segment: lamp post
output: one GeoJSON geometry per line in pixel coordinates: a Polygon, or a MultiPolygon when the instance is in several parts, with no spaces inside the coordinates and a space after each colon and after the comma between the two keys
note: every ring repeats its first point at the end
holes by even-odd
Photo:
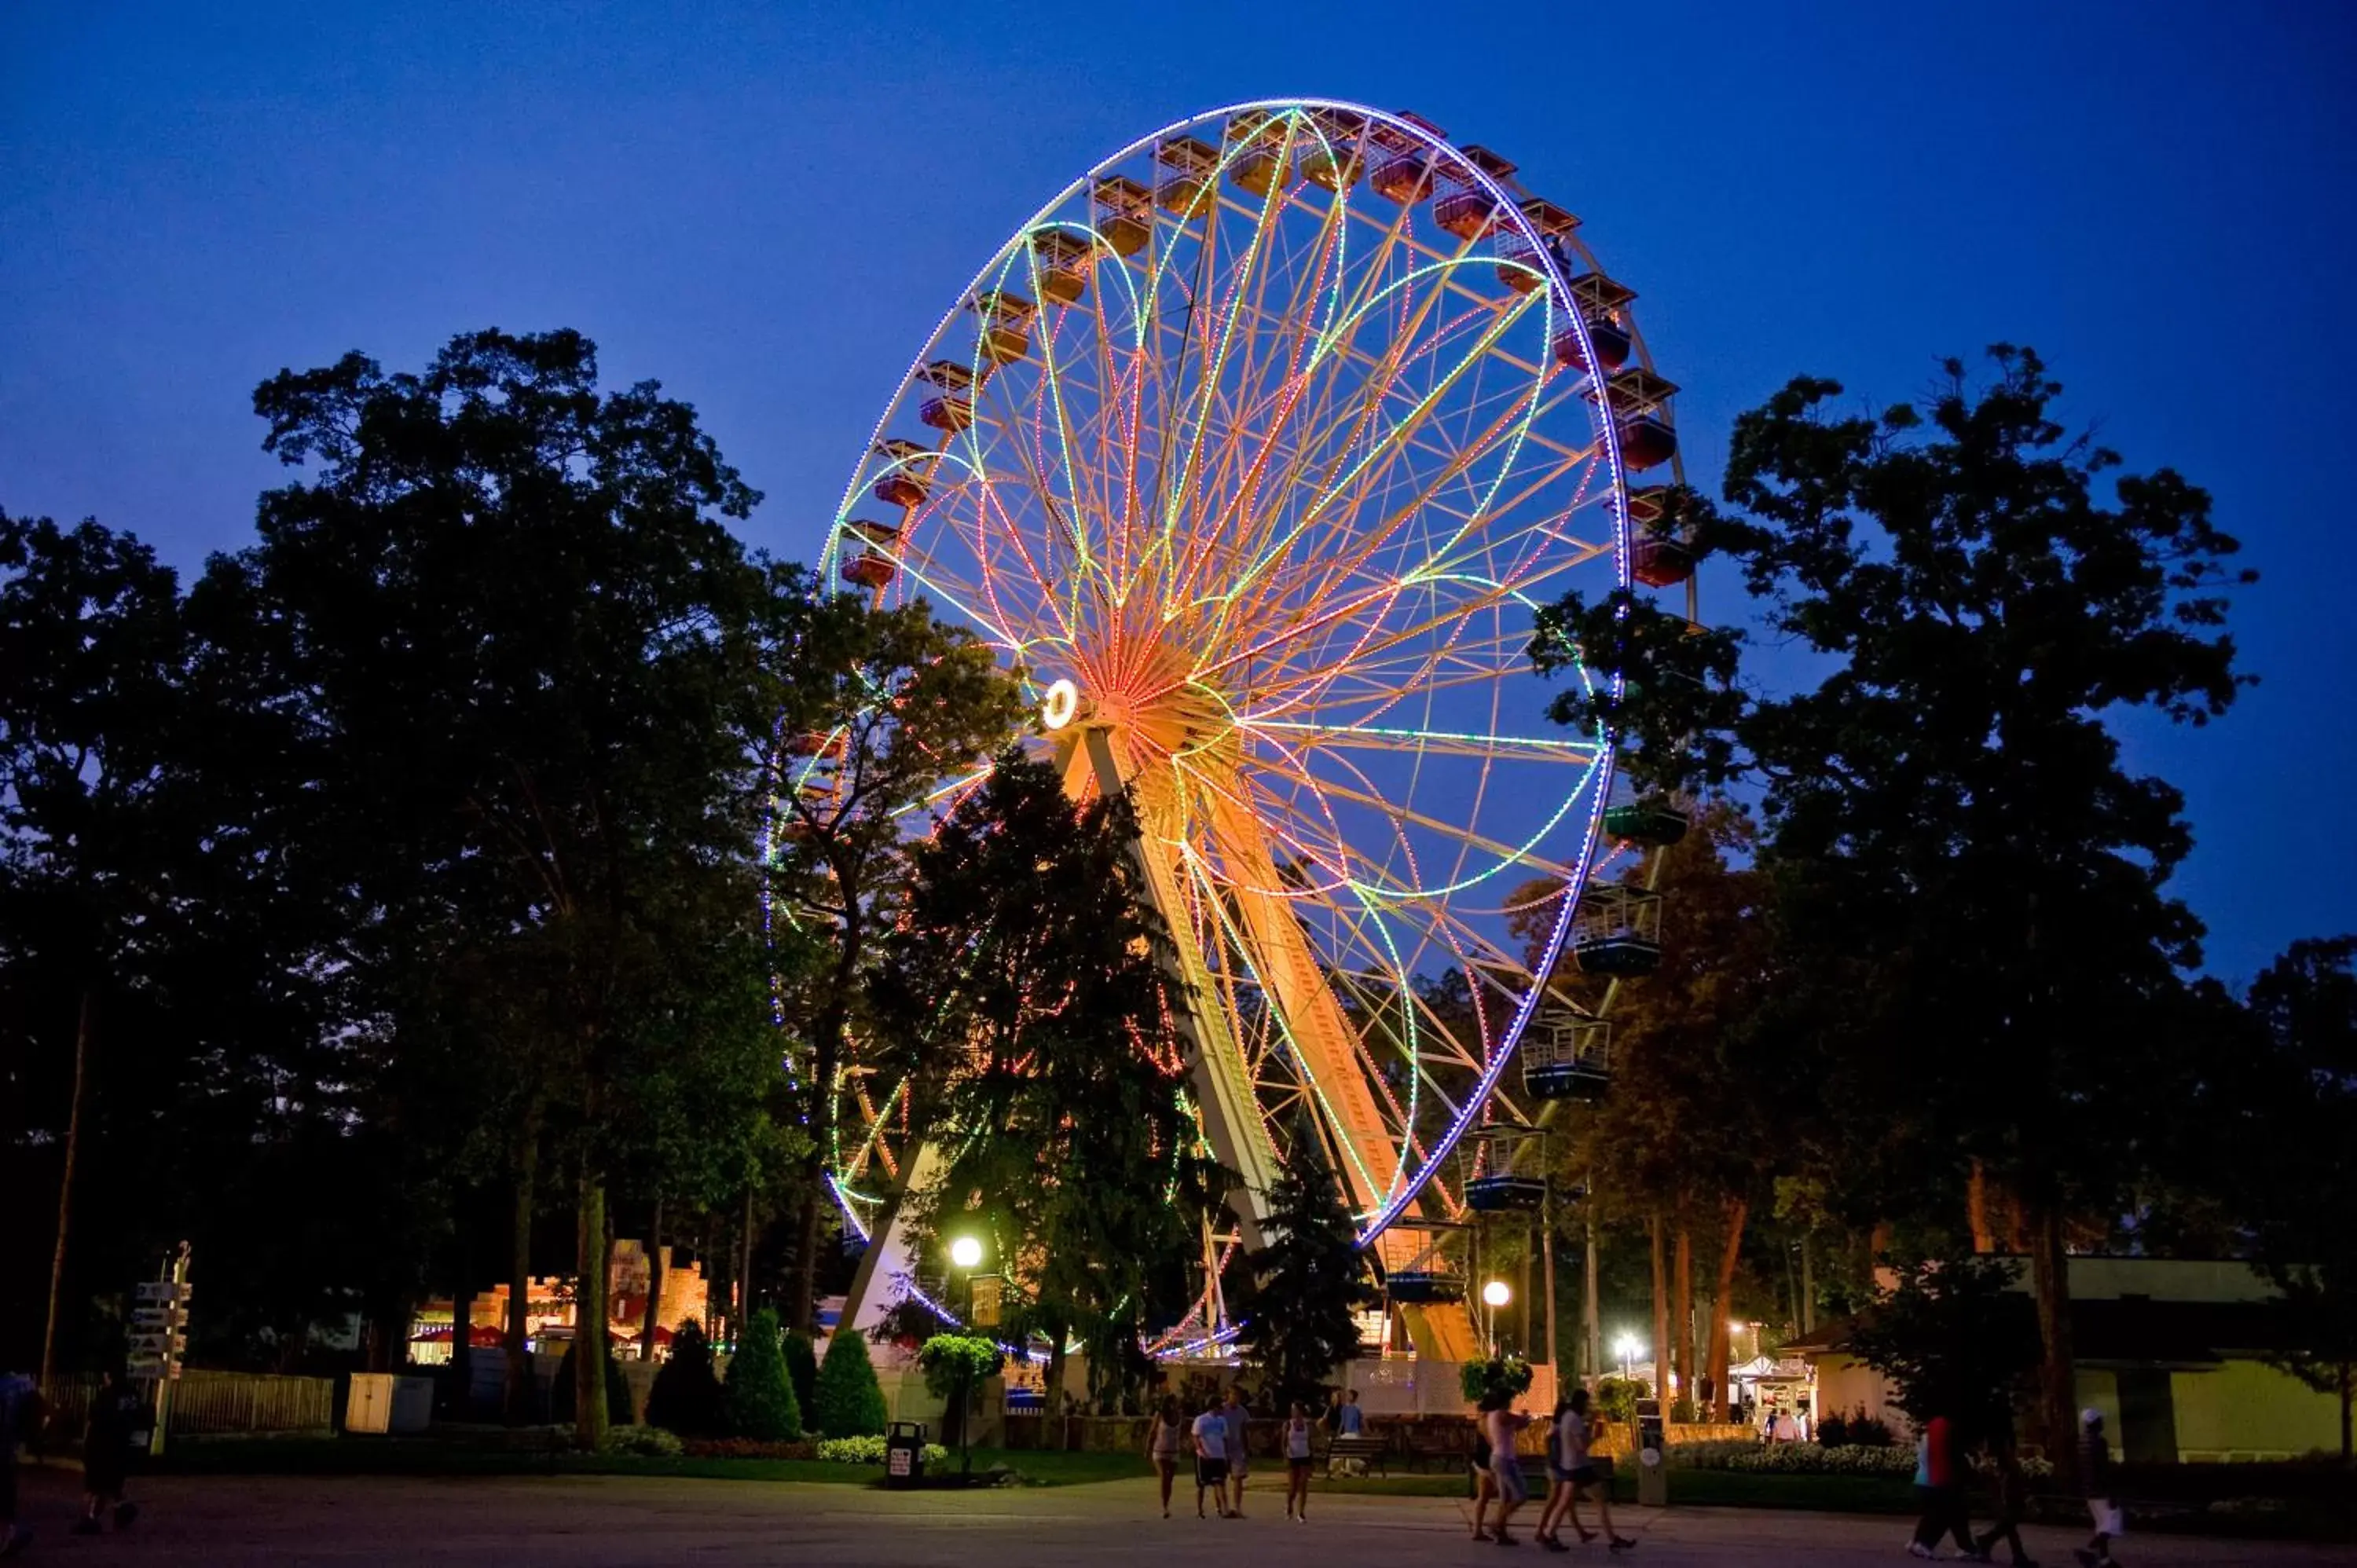
{"type": "Polygon", "coordinates": [[[1623,1383],[1633,1381],[1633,1361],[1642,1348],[1632,1335],[1624,1334],[1617,1337],[1614,1348],[1620,1359],[1623,1383]]]}
{"type": "Polygon", "coordinates": [[[1491,1355],[1494,1358],[1498,1355],[1496,1330],[1496,1313],[1512,1300],[1512,1288],[1504,1280],[1492,1278],[1482,1286],[1482,1298],[1488,1309],[1488,1323],[1491,1355]]]}
{"type": "MultiPolygon", "coordinates": [[[[981,1240],[967,1234],[952,1239],[950,1249],[951,1262],[963,1274],[963,1326],[970,1336],[973,1332],[974,1272],[985,1257],[981,1240]]],[[[958,1397],[961,1443],[961,1477],[970,1477],[971,1384],[972,1374],[970,1362],[961,1375],[958,1397]]]]}

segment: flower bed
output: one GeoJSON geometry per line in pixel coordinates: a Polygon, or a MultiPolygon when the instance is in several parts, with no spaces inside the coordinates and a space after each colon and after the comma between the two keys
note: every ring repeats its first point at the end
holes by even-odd
{"type": "MultiPolygon", "coordinates": [[[[821,1460],[834,1463],[882,1466],[886,1460],[888,1441],[881,1435],[866,1435],[841,1439],[823,1440],[816,1444],[815,1456],[821,1460]]],[[[942,1444],[925,1444],[921,1451],[922,1462],[929,1466],[944,1463],[950,1455],[942,1444]]]]}
{"type": "MultiPolygon", "coordinates": [[[[1766,1444],[1747,1439],[1674,1444],[1667,1451],[1666,1459],[1671,1467],[1764,1474],[1816,1475],[1877,1475],[1912,1477],[1917,1457],[1912,1447],[1846,1445],[1831,1447],[1802,1443],[1766,1444]]],[[[2021,1462],[2024,1475],[2034,1483],[2051,1478],[2052,1466],[2043,1458],[2025,1457],[2021,1462]]],[[[1985,1462],[1975,1468],[1987,1469],[1985,1462]]]]}

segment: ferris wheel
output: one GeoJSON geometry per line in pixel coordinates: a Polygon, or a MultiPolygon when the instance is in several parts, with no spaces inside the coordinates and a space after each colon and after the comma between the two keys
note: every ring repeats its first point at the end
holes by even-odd
{"type": "MultiPolygon", "coordinates": [[[[1334,101],[1291,100],[1233,106],[1155,130],[1069,185],[1004,243],[953,302],[888,403],[836,515],[823,564],[833,585],[892,604],[920,597],[990,644],[1031,683],[1044,737],[1076,798],[1126,788],[1137,805],[1139,858],[1190,995],[1191,1099],[1211,1147],[1245,1179],[1247,1240],[1270,1183],[1315,1140],[1377,1259],[1403,1278],[1416,1273],[1419,1227],[1466,1211],[1459,1144],[1484,1122],[1528,1120],[1518,1047],[1561,1036],[1564,1008],[1544,985],[1600,853],[1613,771],[1608,736],[1567,732],[1544,716],[1552,691],[1529,672],[1534,611],[1567,590],[1682,583],[1692,565],[1670,510],[1675,387],[1654,372],[1629,308],[1634,295],[1597,264],[1570,210],[1522,188],[1513,165],[1419,118],[1334,101]]],[[[904,1088],[858,1055],[839,1077],[830,1175],[847,1220],[872,1246],[848,1320],[864,1326],[886,1307],[886,1281],[913,1273],[889,1200],[927,1162],[904,1088]]],[[[1428,1353],[1464,1359],[1471,1333],[1441,1310],[1420,1321],[1428,1353]]],[[[823,789],[828,752],[810,746],[796,783],[823,789]]],[[[1576,1078],[1578,1047],[1545,1048],[1576,1078]]]]}

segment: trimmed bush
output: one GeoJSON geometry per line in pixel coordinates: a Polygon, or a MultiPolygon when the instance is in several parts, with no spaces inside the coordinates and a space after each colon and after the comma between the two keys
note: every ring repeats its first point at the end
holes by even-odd
{"type": "Polygon", "coordinates": [[[810,1336],[798,1328],[788,1333],[784,1342],[784,1353],[789,1373],[800,1407],[806,1412],[816,1412],[819,1404],[817,1390],[818,1364],[810,1336]]]}
{"type": "Polygon", "coordinates": [[[1478,1403],[1494,1393],[1514,1398],[1527,1391],[1534,1380],[1535,1371],[1528,1362],[1513,1357],[1498,1357],[1482,1361],[1465,1362],[1459,1369],[1460,1391],[1465,1400],[1478,1403]]]}
{"type": "Polygon", "coordinates": [[[672,1433],[652,1425],[631,1424],[609,1427],[601,1451],[608,1454],[658,1457],[675,1457],[684,1453],[682,1440],[672,1433]]]}
{"type": "MultiPolygon", "coordinates": [[[[563,1426],[573,1423],[576,1415],[576,1376],[577,1341],[568,1343],[555,1372],[551,1391],[551,1420],[563,1426]]],[[[605,1367],[605,1389],[608,1425],[627,1424],[632,1420],[633,1409],[628,1382],[618,1363],[612,1358],[609,1346],[605,1367]]]]}
{"type": "Polygon", "coordinates": [[[802,1415],[784,1362],[779,1319],[775,1310],[764,1308],[753,1314],[727,1369],[723,1402],[728,1427],[733,1435],[768,1442],[787,1442],[802,1434],[802,1415]]]}
{"type": "MultiPolygon", "coordinates": [[[[823,1440],[816,1446],[816,1456],[823,1461],[849,1464],[884,1465],[888,1454],[887,1439],[879,1435],[823,1440]]],[[[925,1444],[921,1450],[922,1462],[931,1466],[943,1463],[948,1458],[948,1450],[939,1444],[925,1444]]]]}
{"type": "Polygon", "coordinates": [[[720,1435],[724,1430],[723,1390],[714,1370],[712,1348],[700,1326],[691,1321],[682,1324],[673,1342],[671,1356],[659,1368],[649,1395],[646,1423],[683,1436],[700,1437],[720,1435]]]}
{"type": "Polygon", "coordinates": [[[814,1412],[817,1431],[825,1438],[851,1438],[883,1435],[890,1417],[863,1337],[845,1327],[832,1336],[823,1363],[817,1370],[814,1412]]]}

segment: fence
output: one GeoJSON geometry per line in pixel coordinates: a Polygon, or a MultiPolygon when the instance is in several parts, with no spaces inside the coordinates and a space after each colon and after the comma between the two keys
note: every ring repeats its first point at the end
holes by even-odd
{"type": "MultiPolygon", "coordinates": [[[[334,1426],[335,1379],[189,1369],[174,1384],[167,1428],[171,1434],[207,1435],[328,1431],[334,1426]]],[[[99,1380],[86,1378],[55,1383],[48,1391],[49,1443],[80,1436],[99,1380]]]]}

